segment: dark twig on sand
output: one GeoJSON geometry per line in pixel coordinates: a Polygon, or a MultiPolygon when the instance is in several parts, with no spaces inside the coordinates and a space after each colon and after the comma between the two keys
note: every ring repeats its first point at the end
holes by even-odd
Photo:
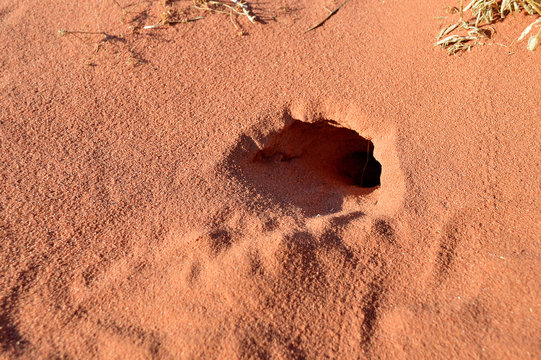
{"type": "Polygon", "coordinates": [[[334,15],[347,3],[351,0],[347,0],[333,10],[329,12],[329,14],[321,21],[315,25],[306,30],[305,33],[306,33],[317,28],[321,26],[334,15]]]}

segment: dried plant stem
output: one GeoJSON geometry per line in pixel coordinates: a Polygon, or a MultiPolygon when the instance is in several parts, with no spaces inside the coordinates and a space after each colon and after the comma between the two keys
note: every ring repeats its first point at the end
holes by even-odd
{"type": "Polygon", "coordinates": [[[233,17],[233,13],[231,11],[230,13],[230,20],[233,25],[237,31],[238,29],[239,31],[239,28],[237,24],[235,22],[233,17]]]}
{"type": "Polygon", "coordinates": [[[143,29],[154,29],[162,27],[173,24],[184,23],[194,22],[206,18],[203,16],[196,17],[190,18],[180,19],[176,19],[171,16],[170,12],[166,12],[162,14],[162,20],[158,23],[157,24],[144,26],[143,29]]]}
{"type": "Polygon", "coordinates": [[[84,31],[74,30],[67,30],[60,28],[57,32],[57,36],[62,36],[71,34],[72,35],[80,34],[91,35],[102,35],[107,37],[109,36],[107,33],[103,32],[84,31]]]}
{"type": "Polygon", "coordinates": [[[122,10],[124,10],[120,3],[116,0],[111,0],[122,10]]]}
{"type": "Polygon", "coordinates": [[[243,13],[251,22],[255,24],[256,17],[252,14],[251,14],[248,6],[244,3],[238,0],[230,0],[239,6],[243,9],[243,13]]]}
{"type": "Polygon", "coordinates": [[[351,0],[347,0],[333,10],[329,12],[329,14],[321,21],[315,25],[306,30],[305,33],[306,33],[317,28],[321,26],[327,21],[341,9],[344,5],[350,1],[351,0]]]}

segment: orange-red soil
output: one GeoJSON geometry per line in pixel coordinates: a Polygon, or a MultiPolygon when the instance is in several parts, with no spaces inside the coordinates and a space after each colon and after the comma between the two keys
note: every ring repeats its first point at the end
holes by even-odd
{"type": "MultiPolygon", "coordinates": [[[[519,15],[497,24],[492,44],[474,48],[472,52],[451,58],[433,44],[449,4],[446,0],[379,1],[352,0],[318,29],[304,33],[339,2],[319,0],[248,1],[262,21],[254,25],[240,18],[246,36],[239,37],[228,16],[217,14],[195,22],[133,33],[130,27],[155,24],[164,8],[161,1],[118,1],[131,11],[124,16],[112,0],[0,0],[0,358],[145,358],[168,359],[247,358],[530,359],[541,358],[541,176],[541,53],[527,52],[524,43],[512,42],[533,19],[519,15]],[[55,35],[59,29],[105,31],[108,35],[55,35]],[[381,185],[361,188],[365,173],[381,185]]],[[[186,1],[173,1],[181,9],[186,1]]]]}

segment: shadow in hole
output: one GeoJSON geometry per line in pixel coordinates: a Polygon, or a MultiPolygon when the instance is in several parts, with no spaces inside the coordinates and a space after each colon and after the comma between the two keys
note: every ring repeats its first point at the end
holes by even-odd
{"type": "Polygon", "coordinates": [[[283,207],[295,206],[302,209],[307,216],[331,214],[341,210],[344,197],[351,195],[363,196],[373,191],[380,185],[381,165],[373,156],[374,145],[370,141],[359,136],[355,131],[341,127],[331,121],[322,120],[315,123],[307,123],[296,120],[279,132],[269,137],[268,145],[260,150],[253,140],[245,134],[230,156],[227,164],[230,174],[255,192],[283,207]]]}

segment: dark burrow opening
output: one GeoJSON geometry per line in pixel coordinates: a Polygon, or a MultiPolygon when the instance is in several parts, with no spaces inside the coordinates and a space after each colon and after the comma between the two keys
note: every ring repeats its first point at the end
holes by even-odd
{"type": "MultiPolygon", "coordinates": [[[[362,137],[355,131],[342,127],[337,123],[325,120],[309,123],[296,120],[271,138],[267,146],[255,154],[253,161],[263,163],[286,163],[289,168],[293,167],[298,171],[292,172],[290,168],[288,174],[298,177],[303,177],[306,181],[307,187],[316,182],[329,184],[354,186],[364,188],[373,188],[379,186],[382,167],[373,155],[374,145],[371,141],[362,137]]],[[[277,167],[275,171],[281,171],[277,167]]]]}

